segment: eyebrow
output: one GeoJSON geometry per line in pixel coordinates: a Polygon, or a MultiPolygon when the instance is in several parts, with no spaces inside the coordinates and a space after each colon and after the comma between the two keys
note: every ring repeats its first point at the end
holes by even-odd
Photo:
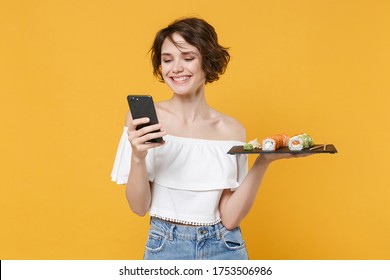
{"type": "MultiPolygon", "coordinates": [[[[186,52],[181,52],[182,55],[194,55],[198,56],[199,55],[195,52],[193,51],[190,51],[186,52]]],[[[161,56],[170,56],[173,54],[169,53],[162,53],[161,56]]]]}

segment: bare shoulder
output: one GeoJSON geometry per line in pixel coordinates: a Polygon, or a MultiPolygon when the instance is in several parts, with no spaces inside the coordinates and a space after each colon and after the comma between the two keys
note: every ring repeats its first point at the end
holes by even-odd
{"type": "Polygon", "coordinates": [[[222,113],[218,113],[218,117],[220,121],[218,123],[218,129],[225,139],[230,140],[246,142],[246,132],[245,128],[239,121],[232,117],[222,113]]]}

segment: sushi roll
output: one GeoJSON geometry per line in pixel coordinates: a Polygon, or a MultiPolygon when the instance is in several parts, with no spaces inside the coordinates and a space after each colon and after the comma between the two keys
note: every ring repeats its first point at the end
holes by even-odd
{"type": "Polygon", "coordinates": [[[287,146],[289,137],[285,134],[279,134],[274,136],[268,137],[262,140],[262,150],[265,151],[274,151],[282,147],[283,147],[287,146]]]}
{"type": "Polygon", "coordinates": [[[293,151],[298,151],[307,148],[312,147],[314,144],[312,137],[305,133],[301,134],[299,134],[294,136],[290,138],[288,143],[289,149],[293,151]]]}

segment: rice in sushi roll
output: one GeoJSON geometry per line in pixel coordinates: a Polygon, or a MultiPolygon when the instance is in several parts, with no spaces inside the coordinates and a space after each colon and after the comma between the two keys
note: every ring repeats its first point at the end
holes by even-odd
{"type": "Polygon", "coordinates": [[[293,151],[298,151],[307,148],[312,147],[314,144],[312,137],[305,133],[301,134],[299,134],[294,136],[290,138],[288,143],[289,149],[293,151]]]}
{"type": "Polygon", "coordinates": [[[282,147],[283,147],[287,146],[289,137],[285,134],[279,134],[274,136],[268,137],[262,140],[262,150],[265,151],[274,151],[282,147]]]}

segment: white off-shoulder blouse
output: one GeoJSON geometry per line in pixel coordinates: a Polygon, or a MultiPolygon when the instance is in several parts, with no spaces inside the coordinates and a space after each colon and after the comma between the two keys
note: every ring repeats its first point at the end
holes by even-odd
{"type": "MultiPolygon", "coordinates": [[[[146,159],[148,178],[151,183],[152,199],[149,211],[149,215],[170,221],[193,225],[211,225],[220,222],[220,215],[218,207],[220,198],[224,189],[235,190],[244,179],[248,171],[248,162],[247,155],[228,155],[228,151],[232,146],[246,144],[240,141],[220,140],[212,140],[189,138],[167,135],[164,136],[165,144],[159,147],[149,150],[146,159]]],[[[127,127],[125,127],[118,147],[114,164],[111,175],[112,180],[119,184],[126,184],[129,176],[131,160],[131,146],[128,140],[127,127]]]]}

